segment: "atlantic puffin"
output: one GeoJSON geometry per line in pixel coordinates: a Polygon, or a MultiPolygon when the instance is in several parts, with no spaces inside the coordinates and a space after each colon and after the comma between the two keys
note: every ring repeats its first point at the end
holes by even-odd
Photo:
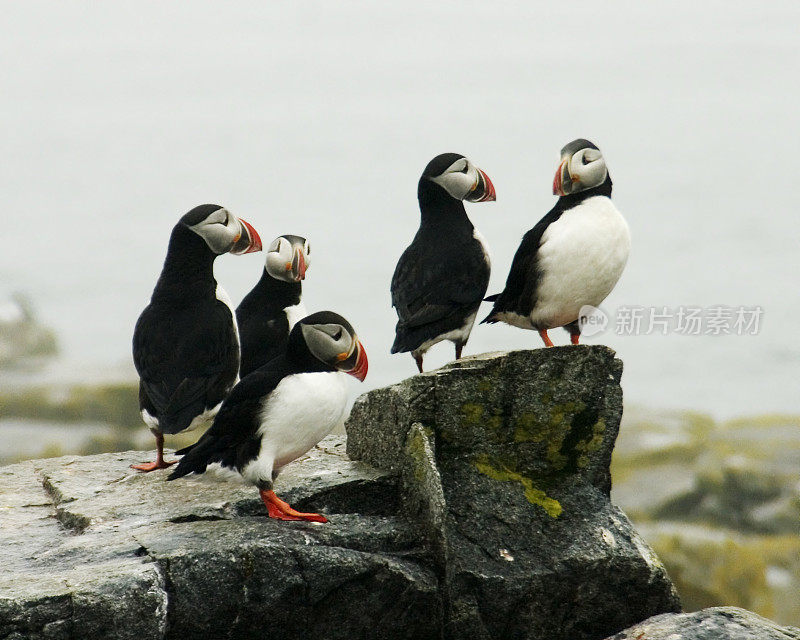
{"type": "Polygon", "coordinates": [[[630,252],[630,232],[626,222],[611,200],[612,182],[602,154],[597,146],[585,139],[577,139],[562,148],[560,161],[553,183],[553,194],[560,196],[555,206],[524,236],[515,256],[503,291],[485,299],[494,302],[493,311],[481,322],[492,323],[500,321],[520,328],[537,330],[545,345],[554,346],[546,331],[563,326],[570,334],[572,344],[578,344],[580,335],[579,314],[584,305],[598,306],[608,296],[621,276],[630,252]]]}
{"type": "Polygon", "coordinates": [[[257,487],[271,519],[328,522],[321,514],[298,512],[275,495],[273,483],[282,468],[312,448],[344,419],[348,400],[345,372],[363,382],[368,372],[367,355],[350,323],[338,314],[324,310],[306,317],[296,323],[289,336],[285,351],[279,356],[243,378],[224,401],[211,427],[194,445],[178,451],[183,457],[168,479],[173,480],[191,473],[204,473],[210,464],[218,463],[223,467],[238,471],[244,479],[257,487]]]}
{"type": "Polygon", "coordinates": [[[293,235],[282,235],[275,239],[268,248],[261,278],[236,309],[241,345],[240,377],[245,376],[280,354],[285,348],[289,333],[297,321],[308,314],[301,301],[302,289],[301,281],[305,279],[306,271],[310,263],[310,245],[305,238],[293,235]]]}
{"type": "Polygon", "coordinates": [[[419,180],[418,193],[421,221],[417,234],[399,259],[391,283],[392,304],[398,316],[395,340],[390,353],[411,352],[419,370],[423,372],[423,356],[430,347],[443,340],[454,342],[456,359],[461,357],[462,350],[470,334],[480,304],[488,286],[490,271],[490,260],[486,244],[467,216],[462,200],[477,202],[495,201],[495,189],[488,175],[464,156],[454,153],[444,153],[430,161],[419,180]]]}
{"type": "Polygon", "coordinates": [[[174,462],[166,462],[163,457],[164,434],[174,434],[210,422],[221,403],[238,379],[240,350],[237,326],[230,299],[214,278],[213,265],[217,256],[226,253],[238,255],[261,250],[261,240],[255,229],[220,205],[206,204],[194,208],[183,216],[172,230],[164,265],[148,305],[139,316],[133,335],[133,361],[140,377],[139,396],[140,411],[144,421],[156,437],[157,457],[156,462],[132,465],[134,469],[147,472],[168,467],[174,462]]]}

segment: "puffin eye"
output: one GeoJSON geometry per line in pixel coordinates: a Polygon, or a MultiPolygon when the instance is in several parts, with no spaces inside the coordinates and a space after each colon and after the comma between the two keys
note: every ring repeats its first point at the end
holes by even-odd
{"type": "Polygon", "coordinates": [[[342,335],[342,328],[340,327],[336,332],[333,337],[334,340],[338,342],[341,339],[342,335]]]}
{"type": "Polygon", "coordinates": [[[461,173],[465,174],[468,173],[469,166],[467,162],[466,161],[462,170],[461,168],[461,173]]]}
{"type": "Polygon", "coordinates": [[[589,164],[592,161],[588,158],[588,154],[586,153],[584,153],[582,157],[582,164],[585,165],[589,164]]]}

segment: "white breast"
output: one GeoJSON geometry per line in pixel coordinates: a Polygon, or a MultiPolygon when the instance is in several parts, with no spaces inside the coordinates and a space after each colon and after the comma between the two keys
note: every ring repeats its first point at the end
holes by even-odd
{"type": "Polygon", "coordinates": [[[298,321],[307,316],[308,314],[302,301],[295,305],[287,307],[283,310],[285,311],[290,331],[298,321]]]}
{"type": "Polygon", "coordinates": [[[491,267],[491,256],[489,252],[488,245],[481,233],[477,229],[473,229],[473,236],[481,245],[484,256],[485,261],[487,266],[491,267]]]}
{"type": "Polygon", "coordinates": [[[630,234],[627,223],[608,197],[595,196],[568,210],[545,230],[538,253],[537,266],[541,274],[537,292],[537,302],[530,316],[534,325],[543,328],[560,327],[577,319],[582,305],[598,306],[614,288],[624,269],[630,250],[630,234]]]}
{"type": "Polygon", "coordinates": [[[282,380],[264,402],[260,415],[260,426],[258,432],[262,442],[259,458],[242,469],[242,475],[253,484],[272,479],[273,471],[277,473],[282,467],[304,454],[313,447],[344,419],[348,401],[346,374],[339,372],[316,372],[291,375],[282,380]]]}
{"type": "Polygon", "coordinates": [[[232,321],[237,341],[240,345],[239,331],[235,311],[233,307],[232,302],[228,294],[220,284],[217,284],[215,294],[216,298],[227,306],[231,314],[232,321]]]}

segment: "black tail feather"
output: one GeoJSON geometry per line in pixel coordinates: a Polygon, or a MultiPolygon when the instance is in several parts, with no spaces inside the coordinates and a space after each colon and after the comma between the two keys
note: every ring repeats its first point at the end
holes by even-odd
{"type": "Polygon", "coordinates": [[[502,291],[501,293],[495,294],[489,296],[484,298],[483,301],[488,302],[495,302],[502,295],[502,291]]]}

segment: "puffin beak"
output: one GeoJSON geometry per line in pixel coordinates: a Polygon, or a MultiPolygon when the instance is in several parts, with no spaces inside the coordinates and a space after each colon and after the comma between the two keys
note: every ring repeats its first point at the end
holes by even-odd
{"type": "Polygon", "coordinates": [[[248,253],[262,251],[262,243],[259,235],[253,226],[241,218],[236,218],[240,224],[240,234],[235,240],[234,244],[230,252],[235,255],[242,255],[248,253]]]}
{"type": "Polygon", "coordinates": [[[306,269],[306,265],[302,248],[295,248],[294,257],[292,261],[291,266],[295,281],[298,282],[305,279],[306,269]]]}
{"type": "Polygon", "coordinates": [[[359,340],[356,339],[356,343],[357,355],[354,367],[345,372],[355,377],[360,381],[364,381],[367,375],[368,369],[368,361],[366,352],[359,340]]]}
{"type": "Polygon", "coordinates": [[[564,196],[567,194],[563,191],[564,182],[569,181],[568,168],[568,159],[564,159],[560,164],[556,172],[553,182],[553,195],[564,196]],[[566,174],[566,180],[565,181],[565,173],[566,174]]]}
{"type": "Polygon", "coordinates": [[[466,199],[472,202],[483,202],[496,201],[496,194],[494,186],[488,175],[482,170],[478,168],[479,177],[475,185],[466,199]]]}

